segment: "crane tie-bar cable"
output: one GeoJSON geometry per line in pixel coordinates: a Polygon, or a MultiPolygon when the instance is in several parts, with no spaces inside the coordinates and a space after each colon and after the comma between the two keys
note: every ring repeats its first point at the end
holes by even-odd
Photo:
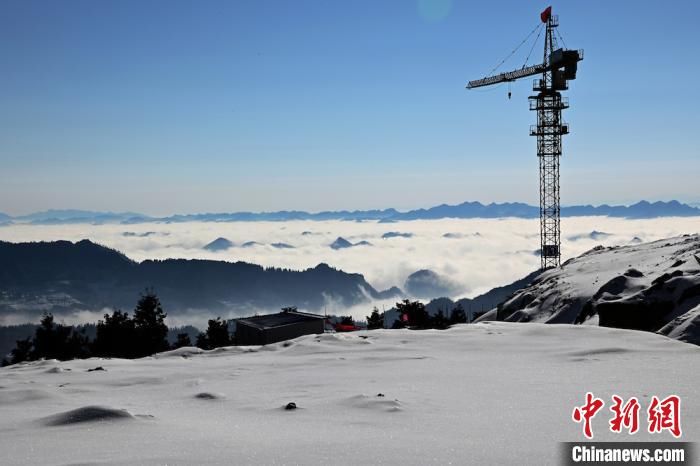
{"type": "Polygon", "coordinates": [[[557,35],[561,41],[565,49],[567,48],[564,40],[557,27],[555,30],[555,31],[557,35]]]}
{"type": "Polygon", "coordinates": [[[542,23],[538,23],[538,24],[523,40],[516,48],[511,51],[509,55],[508,55],[499,63],[487,74],[491,75],[502,65],[517,52],[520,48],[542,25],[542,23]]]}
{"type": "Polygon", "coordinates": [[[525,68],[529,59],[533,52],[535,47],[536,46],[540,36],[543,29],[544,28],[540,27],[539,31],[528,54],[526,58],[522,68],[525,68]]]}

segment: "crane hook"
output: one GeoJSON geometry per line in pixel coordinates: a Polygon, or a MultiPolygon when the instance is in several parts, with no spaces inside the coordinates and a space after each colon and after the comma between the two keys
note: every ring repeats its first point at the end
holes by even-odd
{"type": "Polygon", "coordinates": [[[508,91],[507,96],[508,94],[508,99],[510,100],[512,95],[511,88],[511,84],[509,81],[508,86],[508,91]]]}

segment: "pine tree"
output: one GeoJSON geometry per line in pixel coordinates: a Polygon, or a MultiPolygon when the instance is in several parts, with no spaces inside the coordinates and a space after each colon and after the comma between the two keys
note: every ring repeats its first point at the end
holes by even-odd
{"type": "Polygon", "coordinates": [[[201,333],[201,332],[197,335],[196,342],[196,347],[206,350],[211,349],[208,340],[206,333],[201,333]]]}
{"type": "Polygon", "coordinates": [[[178,333],[176,341],[172,344],[172,349],[175,349],[183,347],[188,347],[192,346],[192,344],[189,335],[186,333],[178,333]]]}
{"type": "Polygon", "coordinates": [[[440,309],[432,319],[432,326],[437,329],[445,329],[449,327],[449,322],[444,313],[442,309],[440,309]]]}
{"type": "Polygon", "coordinates": [[[230,346],[232,343],[228,328],[228,321],[222,320],[219,316],[215,319],[208,320],[208,327],[206,333],[206,339],[209,349],[226,346],[230,346]]]}
{"type": "Polygon", "coordinates": [[[450,316],[450,323],[453,324],[467,323],[467,318],[466,313],[461,304],[459,302],[452,310],[450,316]]]}
{"type": "Polygon", "coordinates": [[[141,357],[151,355],[155,353],[167,350],[169,346],[167,339],[168,329],[164,321],[167,315],[163,309],[160,300],[153,290],[147,289],[141,296],[136,306],[133,319],[134,323],[136,340],[136,357],[141,357]]]}
{"type": "Polygon", "coordinates": [[[380,329],[384,327],[384,322],[383,315],[380,314],[378,308],[375,306],[370,316],[367,317],[368,327],[367,325],[368,330],[376,329],[380,329]]]}
{"type": "Polygon", "coordinates": [[[40,326],[36,329],[33,341],[33,350],[30,358],[35,360],[40,358],[66,360],[73,358],[69,350],[68,341],[71,331],[71,327],[55,323],[53,315],[49,313],[43,316],[40,322],[40,326]]]}
{"type": "Polygon", "coordinates": [[[111,316],[105,313],[104,320],[99,321],[96,327],[96,337],[93,343],[93,352],[98,356],[106,357],[129,358],[136,357],[136,335],[134,321],[130,319],[128,314],[119,310],[114,310],[111,316]]]}
{"type": "Polygon", "coordinates": [[[418,301],[414,301],[412,302],[406,299],[401,302],[396,303],[396,307],[400,314],[408,316],[408,325],[417,329],[425,329],[430,327],[430,316],[426,309],[424,304],[418,301]]]}
{"type": "Polygon", "coordinates": [[[16,364],[22,362],[30,360],[30,358],[33,352],[33,343],[31,338],[27,337],[26,339],[16,341],[16,347],[12,350],[10,354],[11,358],[9,362],[12,364],[16,364]]]}

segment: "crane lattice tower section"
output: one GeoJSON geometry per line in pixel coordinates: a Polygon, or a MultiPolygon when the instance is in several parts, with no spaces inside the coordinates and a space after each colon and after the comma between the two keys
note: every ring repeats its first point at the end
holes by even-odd
{"type": "Polygon", "coordinates": [[[530,97],[530,109],[537,112],[537,124],[531,127],[530,134],[537,137],[537,154],[539,161],[539,180],[541,265],[542,269],[558,267],[561,259],[560,196],[560,157],[562,153],[562,136],[569,133],[569,127],[562,119],[562,110],[568,108],[568,99],[563,98],[559,91],[569,89],[563,71],[550,68],[552,61],[562,61],[562,57],[553,56],[552,52],[557,49],[556,40],[552,33],[554,28],[558,26],[558,17],[549,15],[545,37],[544,63],[545,67],[542,78],[533,80],[533,90],[539,94],[530,97]]]}

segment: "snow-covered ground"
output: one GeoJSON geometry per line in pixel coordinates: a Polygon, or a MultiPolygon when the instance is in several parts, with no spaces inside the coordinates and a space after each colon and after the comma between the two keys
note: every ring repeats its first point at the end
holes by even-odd
{"type": "Polygon", "coordinates": [[[700,345],[700,234],[679,236],[652,242],[625,246],[597,247],[563,264],[561,268],[552,269],[539,276],[532,285],[519,291],[498,310],[487,313],[481,320],[497,319],[524,322],[578,323],[650,330],[700,345]]]}
{"type": "Polygon", "coordinates": [[[403,464],[557,464],[559,441],[583,441],[581,426],[570,419],[573,407],[583,404],[587,390],[606,401],[606,408],[593,421],[595,440],[673,440],[670,434],[614,434],[608,431],[610,396],[639,397],[643,411],[652,396],[679,395],[682,399],[683,441],[700,441],[699,348],[655,334],[589,326],[527,324],[497,322],[458,326],[446,331],[385,330],[344,334],[313,335],[265,347],[232,347],[206,352],[189,347],[139,360],[40,361],[0,369],[0,456],[2,464],[317,464],[403,464]],[[297,410],[282,409],[289,401],[297,403],[297,410]]]}

